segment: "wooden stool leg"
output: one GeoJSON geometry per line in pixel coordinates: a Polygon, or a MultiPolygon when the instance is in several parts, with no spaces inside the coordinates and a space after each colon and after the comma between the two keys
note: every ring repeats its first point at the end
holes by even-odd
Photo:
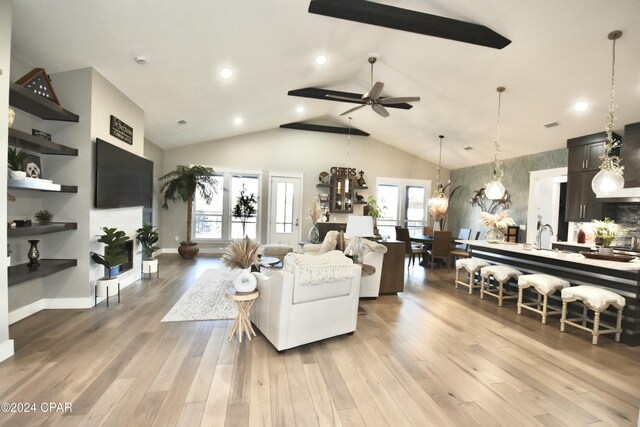
{"type": "MultiPolygon", "coordinates": [[[[539,293],[537,293],[537,310],[540,311],[541,309],[541,294],[539,293]]],[[[535,291],[537,292],[537,290],[535,291]]]]}
{"type": "Polygon", "coordinates": [[[616,329],[615,340],[616,342],[620,342],[622,328],[621,330],[622,318],[622,314],[623,308],[618,308],[617,318],[616,325],[616,329]]]}
{"type": "Polygon", "coordinates": [[[560,328],[561,332],[565,332],[565,323],[567,315],[567,302],[565,301],[563,301],[562,306],[561,318],[560,323],[560,328]]]}
{"type": "Polygon", "coordinates": [[[548,306],[548,295],[544,295],[543,299],[542,312],[542,324],[546,324],[547,320],[548,306]]]}
{"type": "Polygon", "coordinates": [[[519,315],[523,314],[522,313],[522,309],[523,293],[523,288],[519,288],[518,291],[517,313],[519,315]]]}
{"type": "Polygon", "coordinates": [[[600,313],[595,311],[594,320],[593,335],[592,344],[597,345],[598,345],[599,334],[600,318],[600,313]]]}
{"type": "Polygon", "coordinates": [[[499,307],[502,307],[503,303],[503,282],[499,282],[499,298],[498,296],[499,303],[499,307]]]}
{"type": "Polygon", "coordinates": [[[588,312],[588,310],[585,304],[583,307],[583,313],[582,318],[583,316],[582,322],[582,326],[585,327],[587,326],[588,312]]]}
{"type": "Polygon", "coordinates": [[[475,283],[475,272],[470,272],[468,273],[469,277],[469,294],[471,295],[473,291],[475,283]]]}
{"type": "Polygon", "coordinates": [[[480,291],[480,295],[481,299],[484,299],[485,280],[485,277],[483,276],[481,276],[480,291]]]}
{"type": "Polygon", "coordinates": [[[457,290],[458,286],[459,274],[459,270],[460,269],[456,268],[455,281],[455,287],[457,290]]]}

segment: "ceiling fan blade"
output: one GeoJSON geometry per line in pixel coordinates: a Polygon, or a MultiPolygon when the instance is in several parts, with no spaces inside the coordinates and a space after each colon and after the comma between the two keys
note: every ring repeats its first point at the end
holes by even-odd
{"type": "Polygon", "coordinates": [[[420,97],[387,97],[389,98],[384,98],[378,101],[378,103],[385,105],[392,104],[415,102],[420,101],[420,97]]]}
{"type": "Polygon", "coordinates": [[[384,83],[380,82],[376,82],[370,90],[369,92],[364,95],[363,94],[363,99],[369,98],[370,99],[374,101],[376,101],[380,96],[382,92],[384,85],[384,83]]]}
{"type": "Polygon", "coordinates": [[[354,100],[353,98],[344,96],[334,95],[330,94],[326,94],[326,97],[331,99],[334,100],[338,100],[348,102],[360,102],[364,103],[364,101],[360,100],[354,100]]]}
{"type": "Polygon", "coordinates": [[[366,106],[366,104],[362,104],[362,105],[357,106],[345,111],[339,115],[343,116],[361,108],[365,106],[366,106]]]}
{"type": "Polygon", "coordinates": [[[511,43],[511,41],[485,26],[472,23],[382,4],[363,0],[311,0],[308,11],[311,13],[405,31],[498,49],[502,49],[511,43]]]}
{"type": "MultiPolygon", "coordinates": [[[[360,104],[363,102],[362,97],[363,95],[359,93],[355,93],[318,88],[309,87],[307,88],[289,90],[287,94],[290,96],[295,96],[315,99],[326,100],[334,102],[350,102],[356,104],[360,104]],[[343,96],[348,99],[342,100],[338,100],[327,97],[327,93],[336,96],[343,96]]],[[[388,105],[387,108],[411,109],[412,105],[405,103],[388,105]]]]}
{"type": "Polygon", "coordinates": [[[381,105],[376,103],[372,105],[373,110],[377,113],[383,117],[388,117],[389,115],[389,113],[384,106],[381,105]]]}

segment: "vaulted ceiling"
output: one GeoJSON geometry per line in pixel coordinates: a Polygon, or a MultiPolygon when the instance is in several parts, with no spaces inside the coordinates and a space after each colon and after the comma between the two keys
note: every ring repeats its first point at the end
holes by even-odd
{"type": "Polygon", "coordinates": [[[616,97],[617,111],[616,130],[621,133],[625,123],[640,122],[640,0],[547,0],[525,1],[501,0],[380,0],[376,2],[485,25],[513,41],[506,48],[499,50],[308,13],[309,0],[212,1],[146,0],[126,1],[14,0],[12,54],[51,73],[92,66],[145,110],[145,136],[162,147],[168,148],[274,128],[295,121],[348,123],[347,118],[338,115],[354,104],[287,96],[288,90],[315,87],[363,93],[369,89],[369,53],[380,54],[373,79],[385,82],[383,96],[421,96],[410,110],[390,109],[391,117],[383,118],[367,107],[353,113],[353,126],[370,133],[371,137],[437,163],[438,134],[444,134],[443,167],[456,168],[491,161],[496,128],[497,86],[506,86],[502,104],[501,142],[504,158],[564,147],[567,138],[603,131],[609,98],[612,45],[606,34],[617,29],[624,33],[617,43],[616,97]],[[591,106],[582,114],[572,110],[575,101],[586,100],[591,106]],[[231,67],[234,76],[226,81],[218,75],[222,67],[231,67]],[[322,52],[329,58],[325,66],[316,65],[314,58],[322,52]],[[147,65],[138,65],[133,58],[147,56],[147,65]],[[556,121],[560,125],[549,129],[542,125],[556,121]],[[233,123],[236,117],[242,117],[242,124],[233,123]],[[187,120],[187,125],[177,125],[178,120],[187,120]]]}

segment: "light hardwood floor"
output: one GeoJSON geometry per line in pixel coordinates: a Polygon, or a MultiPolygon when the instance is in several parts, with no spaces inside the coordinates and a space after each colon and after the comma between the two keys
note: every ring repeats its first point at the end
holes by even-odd
{"type": "Polygon", "coordinates": [[[182,261],[175,255],[162,255],[161,278],[136,283],[123,291],[122,303],[85,310],[45,310],[11,326],[10,332],[16,346],[16,355],[0,364],[0,402],[71,402],[72,413],[0,413],[1,426],[43,425],[136,426],[297,425],[301,426],[332,425],[411,425],[428,426],[523,425],[570,426],[589,425],[636,426],[640,396],[640,349],[614,343],[607,335],[598,347],[592,346],[588,334],[575,330],[560,334],[556,316],[545,326],[531,314],[517,315],[513,300],[500,309],[494,300],[480,300],[477,293],[469,297],[465,289],[454,289],[452,273],[410,267],[404,293],[360,302],[368,314],[359,317],[357,332],[279,353],[260,335],[251,342],[228,342],[226,336],[232,321],[160,323],[165,314],[205,269],[219,267],[220,259],[201,257],[195,261],[182,261]]]}

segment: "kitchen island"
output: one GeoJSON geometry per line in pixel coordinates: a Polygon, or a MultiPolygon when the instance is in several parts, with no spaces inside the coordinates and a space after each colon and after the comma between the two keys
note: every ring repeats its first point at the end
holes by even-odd
{"type": "MultiPolygon", "coordinates": [[[[494,264],[500,264],[510,266],[519,270],[526,274],[533,273],[544,273],[568,280],[572,286],[581,285],[591,285],[607,289],[622,295],[626,300],[626,305],[624,309],[622,343],[635,346],[640,345],[640,311],[639,307],[640,295],[640,260],[636,259],[628,262],[608,261],[584,258],[581,254],[550,250],[524,249],[523,244],[504,243],[496,244],[485,241],[467,240],[463,242],[470,246],[472,257],[486,260],[494,264]]],[[[606,311],[602,317],[607,322],[612,323],[616,317],[613,312],[606,311]]],[[[555,294],[550,300],[550,304],[557,306],[561,305],[559,294],[555,294]]]]}

